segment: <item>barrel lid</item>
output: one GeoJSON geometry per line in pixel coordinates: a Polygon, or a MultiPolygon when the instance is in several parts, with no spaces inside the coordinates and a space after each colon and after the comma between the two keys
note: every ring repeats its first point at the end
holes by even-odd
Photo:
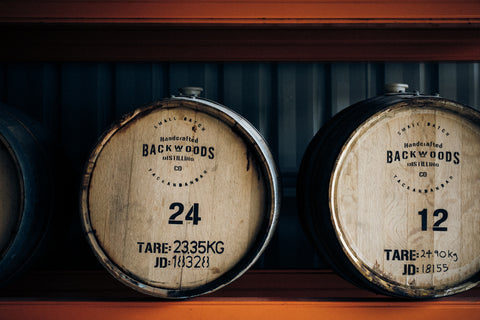
{"type": "Polygon", "coordinates": [[[467,290],[478,283],[480,249],[470,244],[465,251],[465,244],[478,243],[478,233],[472,229],[479,207],[478,193],[472,191],[479,174],[476,162],[480,153],[480,115],[462,105],[443,99],[425,97],[412,99],[408,98],[378,112],[354,130],[335,161],[331,176],[329,194],[331,217],[334,231],[348,260],[355,266],[356,270],[347,269],[344,257],[336,258],[336,267],[355,281],[367,280],[360,285],[393,295],[415,298],[429,298],[449,295],[467,290]],[[393,259],[393,253],[411,252],[413,257],[393,259]]]}
{"type": "Polygon", "coordinates": [[[277,174],[270,152],[259,132],[243,118],[217,103],[193,95],[201,92],[201,87],[192,91],[182,89],[179,96],[163,100],[133,112],[125,117],[104,134],[91,156],[84,177],[81,200],[83,227],[94,252],[106,268],[121,282],[141,292],[155,296],[175,299],[192,297],[219,289],[239,277],[260,257],[272,235],[277,220],[279,205],[277,174]],[[114,161],[110,160],[117,150],[123,150],[114,161]]]}

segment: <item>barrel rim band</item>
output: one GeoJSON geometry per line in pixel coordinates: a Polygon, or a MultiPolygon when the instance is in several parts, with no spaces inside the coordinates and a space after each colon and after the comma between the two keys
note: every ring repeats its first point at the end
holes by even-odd
{"type": "Polygon", "coordinates": [[[18,275],[34,261],[44,244],[53,216],[55,187],[52,182],[53,174],[49,161],[47,137],[47,133],[42,125],[14,108],[0,103],[0,142],[6,147],[15,163],[20,190],[20,199],[19,214],[16,229],[12,235],[12,239],[0,253],[0,282],[7,282],[18,275]],[[44,136],[45,140],[39,139],[39,135],[44,136]]]}
{"type": "Polygon", "coordinates": [[[336,236],[339,242],[344,254],[360,274],[375,285],[381,290],[396,295],[419,298],[440,297],[465,291],[477,285],[480,281],[480,270],[456,285],[447,289],[406,288],[406,286],[391,280],[380,274],[371,267],[366,264],[350,246],[347,241],[338,218],[338,208],[336,201],[335,192],[339,177],[338,171],[351,145],[355,140],[366,124],[372,123],[373,119],[381,117],[381,115],[406,106],[413,107],[423,106],[427,108],[437,108],[439,103],[442,103],[443,111],[447,111],[457,115],[462,115],[469,121],[477,123],[480,128],[480,113],[472,108],[453,101],[442,98],[434,97],[415,97],[406,102],[397,102],[390,105],[383,109],[372,114],[353,131],[343,145],[335,161],[329,184],[329,200],[330,216],[336,236]]]}
{"type": "Polygon", "coordinates": [[[177,299],[189,298],[217,290],[229,284],[244,274],[258,259],[265,250],[275,231],[280,210],[280,186],[277,169],[270,151],[266,142],[258,131],[248,121],[238,114],[222,105],[199,97],[174,96],[137,109],[126,115],[120,120],[112,125],[99,139],[86,164],[83,175],[79,202],[82,225],[85,235],[97,258],[113,276],[128,286],[143,293],[164,298],[177,299]],[[143,283],[111,261],[96,238],[90,219],[89,204],[89,187],[96,160],[106,144],[120,128],[139,117],[144,116],[158,108],[163,108],[162,104],[171,101],[183,101],[192,105],[187,107],[191,109],[193,105],[198,105],[205,113],[218,119],[227,124],[232,125],[243,134],[242,138],[247,137],[252,144],[251,147],[257,152],[257,156],[266,164],[262,171],[268,183],[269,198],[273,200],[268,205],[269,214],[266,228],[267,232],[262,239],[254,242],[261,244],[250,249],[255,252],[248,261],[243,262],[243,258],[219,279],[214,280],[200,288],[186,289],[171,289],[158,287],[143,283]]]}
{"type": "Polygon", "coordinates": [[[0,248],[0,262],[4,259],[5,255],[10,251],[13,244],[15,240],[15,236],[19,233],[21,224],[22,218],[24,214],[25,201],[25,189],[23,177],[23,172],[17,156],[17,150],[15,150],[5,137],[0,127],[0,142],[4,145],[15,165],[16,169],[16,173],[17,181],[19,185],[20,197],[19,196],[20,201],[18,211],[18,215],[15,228],[11,235],[10,239],[3,248],[0,248]]]}

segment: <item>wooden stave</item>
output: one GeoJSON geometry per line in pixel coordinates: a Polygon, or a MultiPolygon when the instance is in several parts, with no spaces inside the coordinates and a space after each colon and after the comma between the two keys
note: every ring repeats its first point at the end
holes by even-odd
{"type": "MultiPolygon", "coordinates": [[[[336,254],[344,251],[338,242],[330,218],[330,208],[323,205],[329,203],[329,185],[324,183],[314,184],[315,180],[322,181],[330,181],[330,174],[333,170],[336,158],[351,132],[345,130],[336,130],[352,123],[359,125],[366,120],[367,104],[363,101],[343,110],[329,120],[315,135],[307,148],[302,159],[297,180],[297,203],[299,220],[306,235],[317,251],[322,257],[342,277],[360,287],[366,288],[366,284],[362,280],[361,274],[355,269],[344,268],[351,263],[346,256],[336,254]],[[306,191],[315,188],[315,185],[319,188],[316,196],[306,191]],[[321,157],[322,154],[329,158],[321,157]],[[321,214],[315,214],[318,210],[321,214]],[[317,180],[311,177],[318,177],[317,180]]],[[[376,97],[370,100],[372,109],[376,111],[381,110],[384,105],[383,98],[376,97]]]]}
{"type": "Polygon", "coordinates": [[[267,143],[262,136],[250,122],[234,111],[216,102],[203,98],[181,95],[161,100],[135,110],[125,115],[118,121],[112,124],[98,139],[85,166],[81,187],[79,201],[81,224],[88,243],[97,259],[107,270],[111,275],[122,283],[135,290],[151,296],[167,299],[186,299],[209,293],[218,290],[236,280],[255,264],[265,250],[275,231],[280,210],[280,196],[281,190],[278,171],[267,143]],[[95,167],[95,162],[102,150],[104,144],[119,130],[130,122],[151,112],[162,105],[165,101],[181,103],[183,101],[196,104],[193,109],[204,112],[209,115],[222,121],[244,140],[248,141],[248,146],[255,151],[255,157],[263,164],[262,171],[270,197],[266,202],[268,209],[269,215],[264,218],[259,233],[262,237],[255,239],[253,249],[249,251],[247,255],[237,262],[234,267],[218,278],[201,287],[189,289],[171,289],[151,286],[142,282],[110,259],[95,236],[95,231],[92,227],[88,206],[88,193],[91,176],[95,167]]]}
{"type": "Polygon", "coordinates": [[[468,119],[479,119],[479,113],[472,108],[444,98],[407,93],[399,93],[375,97],[357,103],[339,112],[319,130],[310,143],[303,157],[297,181],[297,203],[301,225],[310,241],[321,255],[340,276],[361,288],[380,294],[409,299],[428,299],[446,296],[466,291],[480,283],[480,270],[475,274],[454,287],[445,289],[412,289],[400,287],[393,284],[388,280],[371,271],[369,267],[365,265],[361,266],[362,272],[357,269],[351,257],[347,255],[338,238],[332,219],[331,199],[330,195],[332,174],[340,155],[349,139],[364,122],[391,106],[401,103],[424,100],[451,103],[462,109],[461,115],[468,119]],[[318,187],[316,194],[311,191],[318,187]],[[328,155],[327,160],[320,155],[328,155]],[[324,183],[316,184],[316,180],[324,183]]]}
{"type": "Polygon", "coordinates": [[[2,104],[0,104],[0,142],[5,145],[17,167],[17,174],[21,191],[19,217],[14,233],[11,239],[1,253],[0,262],[0,285],[6,285],[18,277],[36,261],[45,249],[54,210],[54,197],[55,189],[51,164],[51,153],[52,148],[50,138],[41,124],[37,122],[15,109],[2,104]]]}

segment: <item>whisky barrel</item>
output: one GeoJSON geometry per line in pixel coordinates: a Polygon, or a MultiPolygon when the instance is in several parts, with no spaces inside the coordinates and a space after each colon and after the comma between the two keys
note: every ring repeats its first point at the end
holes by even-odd
{"type": "Polygon", "coordinates": [[[297,185],[297,195],[300,219],[305,230],[313,244],[338,273],[356,285],[382,294],[415,299],[440,297],[462,292],[478,284],[480,272],[480,165],[480,113],[471,108],[443,98],[404,92],[390,93],[360,102],[345,109],[332,118],[315,136],[308,147],[301,164],[297,185]]]}
{"type": "Polygon", "coordinates": [[[41,125],[13,108],[0,103],[0,228],[0,285],[5,285],[24,271],[35,260],[47,233],[53,209],[53,192],[52,175],[49,161],[47,136],[41,125]]]}
{"type": "Polygon", "coordinates": [[[198,97],[198,93],[184,90],[183,94],[159,101],[128,114],[104,133],[92,152],[85,169],[80,200],[82,223],[89,243],[100,262],[119,281],[145,294],[165,298],[188,298],[216,290],[235,280],[254,264],[264,250],[273,234],[279,211],[279,188],[276,167],[266,143],[257,130],[242,117],[220,104],[198,97]]]}

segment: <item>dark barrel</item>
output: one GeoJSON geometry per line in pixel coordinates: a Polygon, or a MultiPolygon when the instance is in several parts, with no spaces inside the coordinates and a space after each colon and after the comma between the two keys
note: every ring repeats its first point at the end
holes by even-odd
{"type": "Polygon", "coordinates": [[[0,285],[4,285],[22,273],[35,259],[44,241],[51,218],[53,205],[54,189],[48,151],[49,147],[47,135],[41,125],[13,108],[0,103],[0,195],[1,199],[0,204],[0,285]]]}
{"type": "Polygon", "coordinates": [[[297,185],[297,195],[300,220],[312,243],[338,273],[356,285],[378,293],[407,298],[429,298],[446,296],[467,290],[479,283],[480,259],[480,165],[480,114],[473,109],[455,102],[435,96],[424,96],[399,90],[354,104],[335,115],[315,136],[308,147],[301,164],[297,185]]]}

